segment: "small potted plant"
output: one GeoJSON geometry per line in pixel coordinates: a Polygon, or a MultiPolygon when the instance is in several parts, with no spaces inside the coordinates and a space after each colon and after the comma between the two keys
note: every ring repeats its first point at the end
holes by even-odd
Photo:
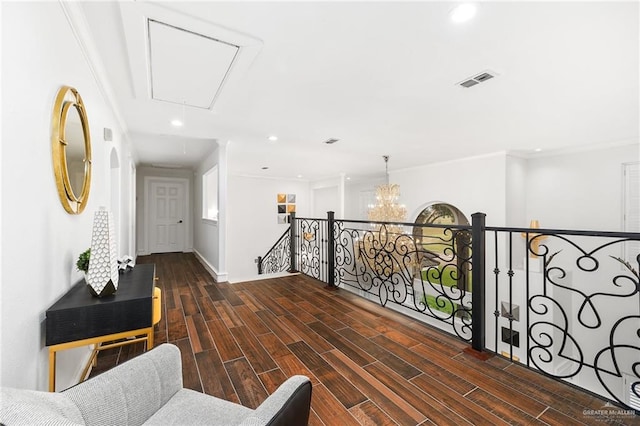
{"type": "Polygon", "coordinates": [[[87,274],[88,272],[90,256],[90,248],[89,248],[79,255],[78,259],[76,263],[77,269],[84,272],[84,274],[87,274]]]}

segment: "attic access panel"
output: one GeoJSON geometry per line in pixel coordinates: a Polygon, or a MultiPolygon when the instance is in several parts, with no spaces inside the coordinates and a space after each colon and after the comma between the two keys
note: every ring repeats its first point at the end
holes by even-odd
{"type": "Polygon", "coordinates": [[[210,109],[218,96],[239,50],[238,46],[164,23],[149,19],[148,23],[149,61],[149,74],[152,99],[206,109],[210,109]]]}

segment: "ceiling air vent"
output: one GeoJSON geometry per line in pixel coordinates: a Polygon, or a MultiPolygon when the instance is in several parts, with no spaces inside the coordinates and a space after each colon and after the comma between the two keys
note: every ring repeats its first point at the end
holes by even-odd
{"type": "Polygon", "coordinates": [[[326,144],[333,144],[339,141],[339,139],[338,139],[333,138],[329,139],[323,142],[326,144]]]}
{"type": "Polygon", "coordinates": [[[471,80],[467,80],[460,83],[459,84],[464,87],[467,88],[471,87],[475,85],[479,84],[479,82],[472,79],[471,80]]]}
{"type": "Polygon", "coordinates": [[[464,80],[462,82],[456,83],[460,86],[465,88],[469,88],[486,81],[491,79],[498,75],[498,74],[492,71],[483,71],[483,72],[474,76],[464,80]]]}
{"type": "Polygon", "coordinates": [[[494,77],[493,75],[485,72],[475,77],[474,76],[474,80],[481,82],[483,82],[494,77]]]}

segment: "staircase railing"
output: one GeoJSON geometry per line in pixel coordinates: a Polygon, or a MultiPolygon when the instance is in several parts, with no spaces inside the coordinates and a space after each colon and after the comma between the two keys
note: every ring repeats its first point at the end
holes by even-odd
{"type": "Polygon", "coordinates": [[[260,256],[257,258],[258,274],[278,273],[287,270],[290,265],[291,251],[290,237],[291,231],[291,225],[279,238],[276,242],[267,252],[264,256],[260,256]]]}

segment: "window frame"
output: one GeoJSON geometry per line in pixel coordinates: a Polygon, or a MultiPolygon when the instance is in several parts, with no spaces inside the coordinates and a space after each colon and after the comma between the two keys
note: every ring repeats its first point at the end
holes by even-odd
{"type": "Polygon", "coordinates": [[[217,223],[219,218],[219,169],[217,163],[202,174],[202,207],[201,214],[202,220],[217,223]],[[215,215],[209,214],[212,207],[215,209],[215,215]],[[212,206],[210,201],[214,198],[215,202],[212,206]]]}

